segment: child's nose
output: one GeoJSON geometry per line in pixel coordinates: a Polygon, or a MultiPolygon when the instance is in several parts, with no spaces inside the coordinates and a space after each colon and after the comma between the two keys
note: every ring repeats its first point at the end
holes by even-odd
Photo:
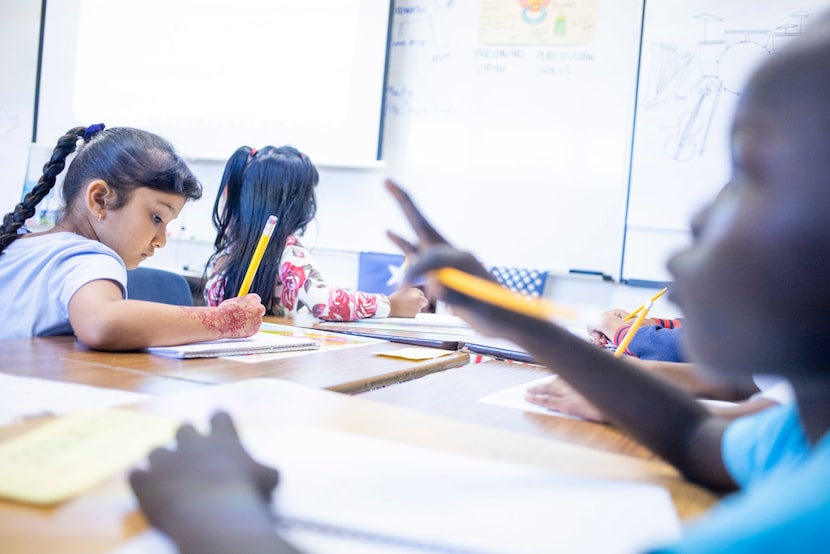
{"type": "Polygon", "coordinates": [[[166,244],[167,240],[166,231],[160,231],[154,238],[152,244],[154,248],[163,248],[166,244]]]}

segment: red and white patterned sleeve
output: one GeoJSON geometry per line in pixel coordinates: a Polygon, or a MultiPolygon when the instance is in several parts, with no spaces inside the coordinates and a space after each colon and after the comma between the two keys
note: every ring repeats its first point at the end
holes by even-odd
{"type": "Polygon", "coordinates": [[[300,303],[306,306],[316,318],[326,321],[351,321],[373,317],[387,318],[392,308],[389,299],[384,295],[333,287],[328,284],[313,266],[310,253],[292,236],[288,240],[281,257],[279,275],[281,283],[280,301],[285,311],[295,311],[300,303]]]}

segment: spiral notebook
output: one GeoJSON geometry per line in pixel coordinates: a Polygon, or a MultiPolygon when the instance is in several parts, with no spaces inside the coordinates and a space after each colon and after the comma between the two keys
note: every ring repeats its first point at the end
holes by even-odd
{"type": "Polygon", "coordinates": [[[320,345],[317,341],[304,337],[293,337],[263,332],[259,332],[251,337],[224,339],[163,347],[151,347],[146,349],[148,353],[176,358],[201,358],[240,355],[319,349],[320,345]]]}

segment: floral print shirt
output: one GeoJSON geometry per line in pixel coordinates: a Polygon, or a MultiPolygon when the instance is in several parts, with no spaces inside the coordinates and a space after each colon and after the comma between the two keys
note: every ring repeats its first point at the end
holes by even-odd
{"type": "MultiPolygon", "coordinates": [[[[328,321],[352,321],[372,317],[387,318],[392,308],[389,299],[384,295],[349,290],[330,286],[313,266],[310,252],[300,244],[295,236],[289,236],[281,257],[277,283],[275,283],[274,297],[271,306],[266,306],[269,313],[278,316],[285,316],[295,313],[302,306],[306,306],[317,319],[328,321]]],[[[217,306],[224,297],[224,276],[211,266],[208,270],[208,278],[205,288],[205,300],[209,306],[217,306]]]]}

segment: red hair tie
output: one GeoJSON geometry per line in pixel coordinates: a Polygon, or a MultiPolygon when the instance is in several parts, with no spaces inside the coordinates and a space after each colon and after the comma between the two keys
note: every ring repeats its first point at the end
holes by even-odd
{"type": "Polygon", "coordinates": [[[256,155],[257,151],[257,149],[255,148],[251,148],[250,153],[250,157],[254,157],[256,155]]]}

